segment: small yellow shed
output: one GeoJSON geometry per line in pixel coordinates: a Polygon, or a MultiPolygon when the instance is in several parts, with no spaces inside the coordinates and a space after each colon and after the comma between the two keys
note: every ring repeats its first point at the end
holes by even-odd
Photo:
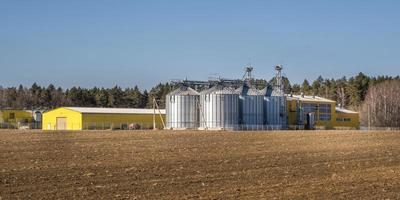
{"type": "Polygon", "coordinates": [[[157,128],[162,129],[163,127],[162,122],[165,118],[165,110],[156,110],[154,115],[154,109],[142,109],[120,108],[100,108],[78,107],[62,107],[43,113],[42,124],[42,130],[91,130],[136,129],[149,129],[153,128],[153,117],[155,118],[156,126],[157,128]]]}
{"type": "Polygon", "coordinates": [[[33,116],[31,111],[26,110],[8,109],[4,109],[0,110],[0,123],[16,123],[20,122],[25,123],[29,123],[33,121],[33,116]]]}

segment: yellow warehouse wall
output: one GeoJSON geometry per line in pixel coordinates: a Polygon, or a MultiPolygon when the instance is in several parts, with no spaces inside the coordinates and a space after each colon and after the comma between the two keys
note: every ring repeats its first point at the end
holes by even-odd
{"type": "Polygon", "coordinates": [[[30,111],[22,110],[13,110],[9,109],[11,110],[0,110],[0,122],[14,123],[21,122],[32,122],[33,120],[33,116],[31,112],[30,111]],[[11,113],[14,113],[15,116],[13,120],[9,118],[11,113]]]}
{"type": "MultiPolygon", "coordinates": [[[[297,100],[288,100],[287,103],[288,121],[289,125],[298,125],[297,122],[297,100]]],[[[316,126],[332,126],[333,124],[332,119],[333,121],[335,110],[335,103],[327,102],[306,101],[301,101],[298,103],[303,104],[307,103],[314,104],[330,104],[331,108],[331,121],[320,121],[318,118],[316,121],[316,126]]],[[[317,110],[316,115],[317,116],[319,116],[319,110],[317,110]]],[[[301,125],[305,125],[305,120],[303,120],[303,124],[301,125]]]]}
{"type": "Polygon", "coordinates": [[[42,130],[57,130],[57,118],[60,117],[65,117],[67,120],[67,125],[66,129],[69,130],[81,130],[82,128],[82,114],[78,112],[64,108],[58,108],[54,110],[53,110],[43,113],[42,120],[42,130]]]}
{"type": "MultiPolygon", "coordinates": [[[[123,125],[135,123],[139,124],[143,128],[151,128],[153,125],[153,114],[103,114],[85,113],[83,114],[79,112],[65,108],[60,108],[43,113],[42,122],[42,130],[57,130],[57,118],[61,117],[66,118],[67,122],[66,130],[73,130],[108,129],[120,129],[123,125]]],[[[156,115],[156,124],[157,128],[162,128],[162,123],[159,115],[156,115]]],[[[165,115],[162,116],[165,122],[165,115]]]]}
{"type": "Polygon", "coordinates": [[[341,113],[337,112],[334,121],[334,126],[337,127],[348,127],[359,128],[360,123],[359,120],[359,114],[357,113],[341,113]],[[337,118],[347,118],[351,120],[352,121],[337,121],[337,118]]]}
{"type": "MultiPolygon", "coordinates": [[[[316,126],[329,128],[333,128],[334,124],[335,117],[336,103],[325,102],[323,103],[316,103],[317,104],[330,104],[331,110],[331,120],[329,121],[322,121],[318,118],[317,121],[316,122],[316,126]]],[[[319,117],[319,110],[318,108],[316,115],[317,117],[319,117]]],[[[315,102],[309,102],[311,103],[315,103],[315,102]]]]}
{"type": "MultiPolygon", "coordinates": [[[[83,129],[121,129],[122,125],[135,123],[138,124],[143,128],[151,128],[153,125],[153,114],[96,114],[84,113],[83,116],[83,129]]],[[[162,123],[160,117],[160,115],[156,115],[156,127],[162,129],[162,123]]],[[[164,121],[165,123],[165,115],[162,115],[164,121]]]]}
{"type": "Polygon", "coordinates": [[[297,125],[297,116],[296,105],[296,101],[290,100],[288,100],[287,103],[288,122],[289,125],[297,125]]]}

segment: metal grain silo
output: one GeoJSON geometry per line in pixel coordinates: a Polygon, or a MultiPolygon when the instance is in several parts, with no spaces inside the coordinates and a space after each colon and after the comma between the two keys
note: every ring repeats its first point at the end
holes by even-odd
{"type": "Polygon", "coordinates": [[[232,88],[227,88],[219,85],[211,88],[200,93],[200,130],[238,130],[239,114],[239,94],[232,88]]]}
{"type": "Polygon", "coordinates": [[[199,125],[199,109],[198,111],[199,103],[199,93],[194,90],[190,88],[185,86],[181,86],[181,87],[177,89],[166,95],[166,128],[169,129],[179,130],[192,129],[197,129],[199,125]]]}
{"type": "Polygon", "coordinates": [[[240,94],[239,99],[239,121],[240,125],[243,130],[252,130],[261,129],[263,125],[264,121],[264,97],[263,93],[259,90],[246,84],[245,84],[237,89],[237,91],[240,94]]]}
{"type": "Polygon", "coordinates": [[[261,91],[264,95],[264,121],[267,128],[276,129],[282,129],[286,128],[287,124],[287,117],[286,112],[287,114],[286,105],[286,97],[280,92],[270,86],[268,86],[261,91]]]}

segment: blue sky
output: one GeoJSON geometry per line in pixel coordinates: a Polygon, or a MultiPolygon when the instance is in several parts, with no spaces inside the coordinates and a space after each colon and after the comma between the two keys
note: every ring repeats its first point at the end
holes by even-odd
{"type": "Polygon", "coordinates": [[[400,75],[400,1],[351,0],[285,1],[238,1],[232,0],[176,1],[172,0],[164,1],[104,1],[98,0],[88,1],[47,1],[1,0],[0,5],[0,86],[16,86],[21,83],[30,86],[34,81],[44,86],[53,83],[57,86],[110,87],[117,85],[124,87],[138,85],[142,88],[149,88],[158,83],[180,78],[197,79],[206,79],[210,76],[219,75],[229,78],[238,78],[242,76],[244,66],[250,63],[255,67],[254,77],[269,79],[273,76],[273,65],[284,64],[284,72],[293,83],[300,83],[305,78],[313,80],[319,76],[334,78],[354,75],[361,71],[369,75],[400,75]]]}

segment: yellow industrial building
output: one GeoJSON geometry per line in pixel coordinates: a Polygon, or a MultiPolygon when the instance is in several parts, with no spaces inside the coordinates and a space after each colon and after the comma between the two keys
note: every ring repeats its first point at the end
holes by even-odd
{"type": "Polygon", "coordinates": [[[0,110],[0,123],[19,123],[17,122],[24,123],[28,123],[33,121],[33,116],[31,111],[24,110],[8,109],[3,109],[5,110],[0,110]]]}
{"type": "Polygon", "coordinates": [[[294,95],[287,95],[287,106],[288,120],[289,128],[299,126],[303,126],[307,124],[307,115],[312,114],[315,127],[318,129],[359,129],[359,113],[353,111],[338,107],[336,107],[336,102],[328,99],[316,96],[294,95]]]}
{"type": "MultiPolygon", "coordinates": [[[[76,107],[62,107],[43,113],[42,119],[42,130],[103,130],[126,129],[149,129],[153,128],[153,119],[158,129],[162,129],[165,118],[165,110],[156,110],[155,115],[153,109],[138,109],[116,108],[98,108],[76,107]]],[[[287,95],[287,114],[288,124],[290,129],[296,128],[303,129],[309,122],[307,118],[310,114],[313,116],[313,126],[318,129],[359,129],[359,113],[338,107],[336,107],[336,102],[328,99],[316,96],[294,95],[287,95]]],[[[29,117],[32,121],[32,113],[27,113],[15,112],[14,118],[18,118],[29,117]]],[[[5,115],[13,117],[9,110],[5,115]]],[[[2,116],[5,116],[3,111],[2,116]]]]}
{"type": "Polygon", "coordinates": [[[42,130],[95,130],[132,129],[153,128],[153,116],[155,119],[156,127],[160,129],[163,128],[163,122],[165,119],[165,110],[156,110],[155,115],[153,109],[141,109],[119,108],[99,108],[77,107],[62,107],[43,113],[42,124],[42,130]]]}
{"type": "Polygon", "coordinates": [[[7,109],[4,109],[0,110],[0,128],[4,128],[9,129],[7,128],[16,129],[23,129],[38,128],[40,123],[37,123],[35,120],[36,115],[31,111],[29,110],[8,109],[7,109]]]}

